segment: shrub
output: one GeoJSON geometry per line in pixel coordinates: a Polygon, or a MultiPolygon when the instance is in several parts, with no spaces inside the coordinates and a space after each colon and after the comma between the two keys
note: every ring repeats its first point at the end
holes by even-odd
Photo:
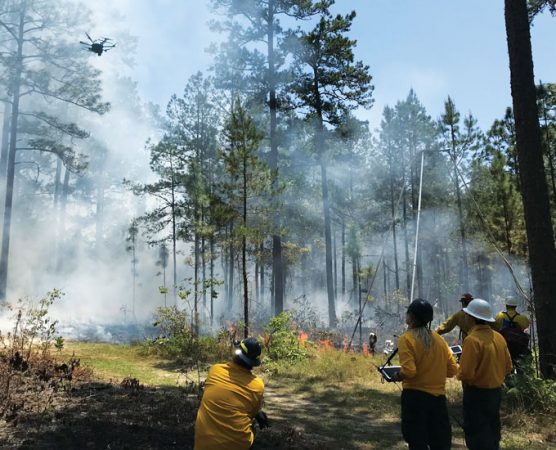
{"type": "Polygon", "coordinates": [[[209,336],[195,336],[187,313],[174,306],[170,307],[161,307],[156,310],[153,324],[159,331],[159,336],[153,340],[149,340],[144,343],[145,351],[154,352],[162,356],[175,361],[185,366],[193,366],[199,363],[213,362],[230,358],[231,346],[228,342],[222,341],[209,336]]]}
{"type": "Polygon", "coordinates": [[[297,331],[292,323],[292,315],[288,312],[282,312],[280,315],[273,317],[265,327],[265,335],[263,338],[264,347],[266,351],[264,358],[271,361],[284,361],[292,363],[306,359],[309,355],[309,347],[307,342],[302,346],[298,340],[297,331]]]}
{"type": "Polygon", "coordinates": [[[0,417],[7,421],[13,420],[21,414],[32,412],[43,412],[51,406],[58,391],[70,390],[76,377],[89,376],[88,372],[80,368],[80,361],[73,357],[66,363],[58,363],[50,354],[50,348],[62,349],[63,345],[63,338],[55,335],[57,322],[48,317],[49,307],[64,295],[58,290],[53,290],[40,300],[37,306],[26,300],[19,300],[16,307],[7,304],[7,308],[15,312],[13,330],[5,334],[0,333],[0,417]]]}
{"type": "Polygon", "coordinates": [[[526,412],[542,412],[551,413],[556,412],[556,383],[552,380],[544,380],[536,377],[535,370],[530,357],[522,360],[521,368],[519,372],[510,376],[507,382],[509,387],[506,393],[506,400],[509,405],[513,407],[517,407],[526,412]]]}

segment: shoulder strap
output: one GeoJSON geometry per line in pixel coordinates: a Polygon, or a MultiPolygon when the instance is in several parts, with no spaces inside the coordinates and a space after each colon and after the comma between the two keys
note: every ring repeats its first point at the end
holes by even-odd
{"type": "Polygon", "coordinates": [[[512,324],[514,323],[514,319],[520,314],[516,312],[516,314],[512,317],[510,317],[507,311],[504,311],[504,313],[508,318],[508,319],[512,324]]]}

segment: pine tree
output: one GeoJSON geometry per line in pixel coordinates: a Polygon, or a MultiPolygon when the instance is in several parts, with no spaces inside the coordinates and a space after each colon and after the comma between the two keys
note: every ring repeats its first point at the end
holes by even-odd
{"type": "Polygon", "coordinates": [[[521,186],[529,251],[529,259],[531,268],[539,341],[540,370],[546,378],[556,378],[556,334],[552,321],[556,314],[556,303],[553,296],[556,291],[556,252],[548,192],[544,167],[533,71],[533,63],[528,13],[526,0],[505,0],[505,17],[511,80],[511,86],[516,128],[517,148],[520,170],[521,186]]]}
{"type": "MultiPolygon", "coordinates": [[[[257,154],[262,137],[248,113],[239,100],[236,100],[233,112],[224,129],[224,135],[226,147],[222,154],[225,171],[229,178],[222,186],[220,194],[223,203],[227,205],[231,215],[239,225],[234,228],[234,239],[238,243],[241,250],[241,266],[242,276],[244,336],[248,337],[250,324],[249,319],[250,305],[249,286],[247,269],[248,261],[248,246],[252,241],[251,237],[255,231],[252,227],[253,219],[257,214],[265,214],[264,197],[269,195],[271,191],[271,172],[267,164],[261,161],[257,154]]],[[[256,251],[256,247],[251,246],[252,251],[256,251]]]]}
{"type": "Polygon", "coordinates": [[[346,36],[356,15],[354,11],[344,16],[338,15],[334,17],[327,10],[322,13],[316,26],[308,32],[299,30],[292,38],[291,45],[296,67],[292,89],[296,96],[296,105],[299,112],[314,125],[314,148],[320,168],[324,222],[324,230],[326,257],[326,279],[328,302],[329,323],[332,328],[337,324],[333,280],[331,222],[328,177],[327,171],[329,154],[327,147],[327,139],[328,129],[326,125],[337,126],[341,121],[342,116],[351,110],[360,106],[370,107],[372,88],[368,66],[359,61],[355,62],[353,52],[356,42],[346,36]]]}

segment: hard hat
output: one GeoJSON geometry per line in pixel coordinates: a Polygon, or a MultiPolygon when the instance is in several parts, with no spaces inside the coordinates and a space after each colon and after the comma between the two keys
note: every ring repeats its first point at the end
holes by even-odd
{"type": "Polygon", "coordinates": [[[431,304],[425,300],[418,298],[411,302],[407,310],[407,313],[417,320],[421,326],[427,324],[433,320],[433,308],[431,304]]]}
{"type": "Polygon", "coordinates": [[[251,367],[255,367],[261,364],[259,357],[262,351],[261,346],[257,339],[253,338],[247,338],[239,342],[234,354],[251,367]]]}
{"type": "Polygon", "coordinates": [[[461,295],[460,301],[462,302],[463,306],[467,306],[469,303],[469,302],[473,300],[473,298],[472,294],[468,293],[465,293],[461,295]]]}
{"type": "Polygon", "coordinates": [[[491,305],[486,301],[482,299],[473,299],[463,310],[465,313],[475,318],[489,322],[495,322],[492,311],[491,305]]]}
{"type": "Polygon", "coordinates": [[[512,296],[508,296],[506,299],[505,304],[507,306],[516,307],[518,306],[518,302],[516,298],[512,296]]]}

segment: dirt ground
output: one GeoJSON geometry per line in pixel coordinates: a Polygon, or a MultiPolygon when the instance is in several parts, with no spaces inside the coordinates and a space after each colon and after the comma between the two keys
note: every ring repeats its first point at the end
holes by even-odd
{"type": "MultiPolygon", "coordinates": [[[[139,388],[102,382],[89,382],[76,387],[67,395],[59,396],[48,411],[21,415],[10,423],[0,422],[0,449],[50,449],[54,450],[77,449],[192,449],[193,443],[194,420],[199,397],[181,388],[139,388]]],[[[405,449],[400,433],[399,423],[396,418],[383,417],[367,405],[358,410],[345,397],[339,399],[334,391],[322,394],[318,399],[310,398],[308,393],[292,392],[286,384],[274,383],[266,390],[266,409],[272,422],[272,428],[258,432],[254,449],[345,450],[355,449],[368,450],[378,448],[405,449]]],[[[387,394],[376,392],[365,394],[367,398],[387,394]]],[[[466,448],[458,443],[453,449],[466,448]]]]}

